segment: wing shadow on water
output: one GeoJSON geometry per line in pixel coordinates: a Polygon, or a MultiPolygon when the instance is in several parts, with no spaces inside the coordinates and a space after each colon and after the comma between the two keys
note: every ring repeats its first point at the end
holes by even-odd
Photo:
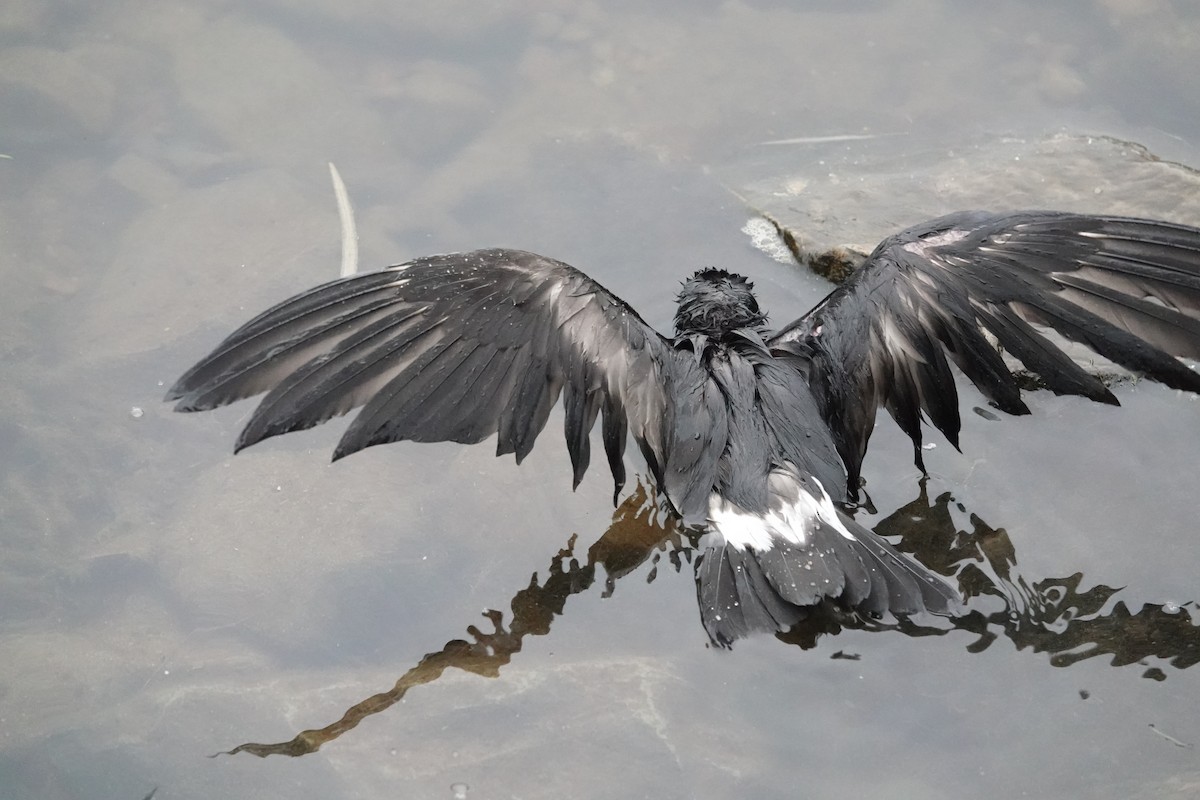
{"type": "MultiPolygon", "coordinates": [[[[1120,590],[1099,584],[1081,591],[1082,573],[1030,582],[1015,569],[1017,561],[1013,546],[1003,528],[993,529],[944,493],[931,503],[923,480],[918,497],[877,524],[874,530],[884,536],[903,536],[898,546],[935,571],[956,580],[968,603],[965,613],[952,619],[935,619],[935,627],[908,620],[871,620],[824,607],[776,639],[805,649],[814,648],[820,638],[847,629],[877,631],[894,630],[913,636],[940,635],[959,629],[978,636],[966,650],[979,653],[1004,636],[1019,648],[1049,653],[1051,665],[1064,667],[1088,658],[1111,655],[1113,666],[1129,665],[1154,656],[1181,670],[1200,662],[1200,629],[1193,621],[1198,606],[1192,601],[1177,607],[1148,604],[1132,613],[1120,599],[1110,603],[1120,590]],[[954,513],[967,514],[970,530],[959,530],[954,513]]],[[[653,496],[641,484],[620,504],[606,533],[588,549],[584,563],[575,555],[576,534],[552,558],[543,580],[536,572],[528,585],[514,594],[507,628],[502,611],[485,612],[491,631],[468,626],[469,640],[454,639],[407,671],[390,690],[371,696],[349,708],[339,720],[323,728],[303,731],[289,741],[277,743],[245,743],[219,756],[246,752],[257,756],[309,754],[400,701],[411,688],[437,680],[449,667],[492,678],[520,651],[525,635],[548,635],[554,618],[563,614],[568,599],[595,586],[598,567],[602,569],[602,596],[611,596],[617,581],[649,564],[645,580],[654,581],[663,555],[676,573],[692,561],[697,536],[677,525],[672,515],[661,512],[653,496]]],[[[1143,676],[1163,680],[1167,674],[1153,666],[1143,676]]],[[[856,658],[839,652],[832,657],[856,658]]]]}

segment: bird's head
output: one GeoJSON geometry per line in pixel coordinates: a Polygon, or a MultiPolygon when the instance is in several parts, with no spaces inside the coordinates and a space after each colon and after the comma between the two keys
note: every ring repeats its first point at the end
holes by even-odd
{"type": "Polygon", "coordinates": [[[766,315],[761,312],[753,292],[753,284],[745,277],[716,268],[706,268],[698,271],[684,282],[677,299],[678,304],[675,319],[676,336],[680,338],[700,335],[716,341],[722,341],[730,332],[741,329],[757,330],[766,323],[766,315]]]}

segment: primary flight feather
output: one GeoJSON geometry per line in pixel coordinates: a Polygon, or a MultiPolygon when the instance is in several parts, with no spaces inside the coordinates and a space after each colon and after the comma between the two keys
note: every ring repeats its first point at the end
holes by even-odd
{"type": "Polygon", "coordinates": [[[807,314],[778,331],[771,332],[748,279],[719,269],[701,269],[683,283],[671,338],[654,331],[627,304],[570,265],[531,253],[501,248],[435,256],[327,283],[279,304],[245,324],[178,380],[167,395],[183,411],[206,410],[267,391],[237,442],[237,449],[363,407],[335,449],[335,460],[371,445],[401,440],[475,443],[495,434],[497,454],[527,455],[561,394],[566,442],[577,486],[590,462],[590,432],[599,416],[605,452],[618,494],[625,480],[624,449],[632,433],[660,494],[686,524],[707,530],[695,572],[703,622],[712,641],[723,646],[754,630],[787,630],[817,604],[832,603],[868,614],[951,613],[959,599],[952,587],[847,516],[839,505],[857,498],[860,470],[878,407],[885,407],[912,441],[921,467],[921,420],[928,419],[957,447],[960,419],[951,361],[999,408],[1015,415],[1029,412],[996,343],[1053,391],[1116,404],[1112,392],[1038,332],[1047,327],[1142,375],[1175,388],[1200,393],[1200,375],[1179,358],[1200,359],[1200,229],[1156,221],[1047,212],[966,212],[918,225],[884,240],[854,275],[807,314]]]}

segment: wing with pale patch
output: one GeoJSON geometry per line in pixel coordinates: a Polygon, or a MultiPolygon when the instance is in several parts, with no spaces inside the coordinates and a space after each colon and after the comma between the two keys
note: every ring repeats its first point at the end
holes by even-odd
{"type": "Polygon", "coordinates": [[[566,264],[527,252],[493,249],[423,258],[396,267],[333,281],[283,302],[245,324],[178,380],[167,396],[182,412],[208,409],[268,391],[236,443],[238,450],[274,435],[308,428],[363,405],[334,452],[335,460],[370,445],[401,440],[474,443],[496,433],[498,454],[515,453],[518,462],[530,451],[560,394],[564,397],[566,438],[577,485],[589,463],[589,433],[600,415],[605,449],[618,489],[624,483],[623,451],[630,431],[656,469],[665,462],[664,422],[668,417],[667,383],[677,390],[701,379],[689,355],[679,354],[630,307],[582,273],[566,264]]]}
{"type": "Polygon", "coordinates": [[[996,214],[966,212],[931,221],[885,240],[852,277],[814,309],[776,334],[768,343],[776,352],[799,355],[812,363],[809,379],[849,473],[851,494],[857,489],[860,469],[878,406],[885,407],[913,442],[919,467],[922,415],[957,446],[960,418],[951,362],[955,363],[995,406],[1011,414],[1029,413],[1016,381],[999,354],[996,343],[1054,391],[1117,405],[1117,400],[1099,379],[1085,371],[1033,326],[1049,328],[1124,367],[1174,388],[1200,392],[1200,375],[1178,358],[1200,359],[1200,229],[1156,221],[1047,212],[996,214]]]}

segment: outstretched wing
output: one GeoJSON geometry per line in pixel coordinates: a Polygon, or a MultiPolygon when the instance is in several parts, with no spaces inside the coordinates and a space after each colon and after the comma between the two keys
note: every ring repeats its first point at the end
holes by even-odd
{"type": "Polygon", "coordinates": [[[949,364],[951,359],[994,405],[1011,414],[1029,413],[1016,382],[994,345],[1011,354],[1056,393],[1079,395],[1117,405],[1113,394],[1032,326],[1045,326],[1122,366],[1172,387],[1200,393],[1200,375],[1175,357],[1200,359],[1200,229],[1156,221],[1047,212],[986,213],[967,212],[947,216],[909,229],[882,242],[850,280],[768,342],[774,350],[811,359],[810,379],[849,473],[851,495],[856,494],[860,469],[878,406],[884,406],[914,443],[917,465],[923,469],[920,446],[922,413],[957,447],[960,424],[957,393],[949,364]]]}
{"type": "Polygon", "coordinates": [[[368,446],[400,440],[475,443],[497,433],[497,454],[515,453],[518,463],[529,453],[560,393],[564,396],[566,438],[577,486],[589,463],[589,434],[598,415],[602,416],[603,441],[618,491],[624,482],[623,451],[630,430],[655,469],[664,462],[663,422],[667,415],[664,373],[676,382],[690,376],[688,361],[626,304],[579,271],[563,263],[522,251],[493,249],[421,258],[403,265],[333,281],[291,298],[246,323],[179,379],[166,396],[181,411],[205,410],[268,391],[237,441],[238,450],[271,436],[307,428],[363,405],[334,452],[335,460],[368,446]]]}

